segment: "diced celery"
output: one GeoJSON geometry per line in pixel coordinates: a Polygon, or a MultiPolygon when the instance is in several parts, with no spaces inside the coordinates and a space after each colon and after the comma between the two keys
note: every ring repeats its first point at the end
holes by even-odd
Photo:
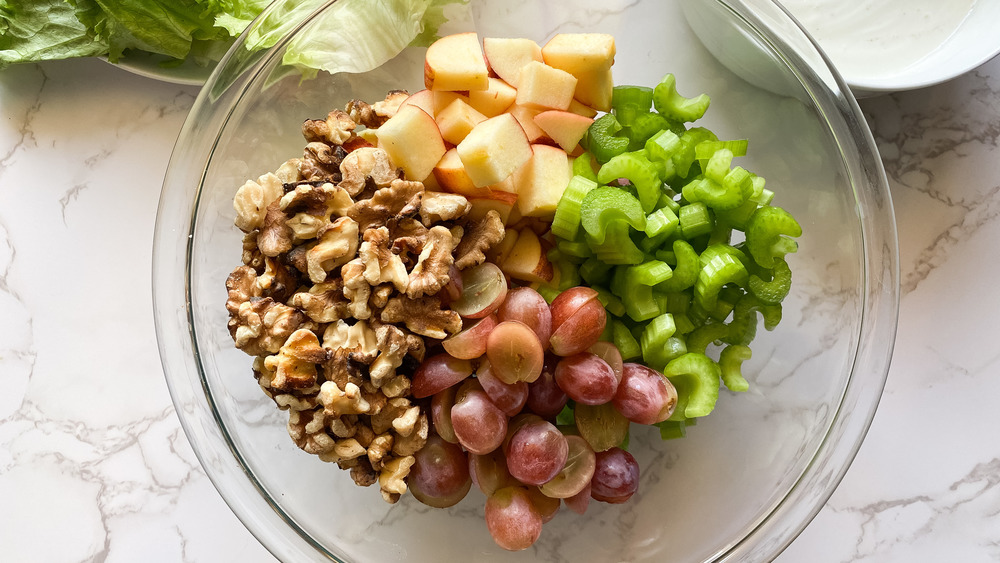
{"type": "Polygon", "coordinates": [[[659,260],[650,260],[639,265],[630,267],[627,274],[635,284],[653,286],[664,281],[672,277],[673,272],[669,265],[659,260]]]}
{"type": "Polygon", "coordinates": [[[739,392],[746,392],[749,388],[749,383],[742,374],[741,368],[743,362],[750,359],[752,355],[751,349],[747,346],[739,345],[728,345],[720,354],[719,362],[722,381],[730,391],[739,392]]]}
{"type": "Polygon", "coordinates": [[[766,206],[758,208],[749,220],[746,231],[746,238],[747,248],[754,260],[761,266],[765,268],[773,267],[775,258],[782,258],[785,254],[795,252],[797,248],[797,242],[787,237],[797,237],[802,235],[802,228],[788,212],[779,207],[766,206]]]}
{"type": "Polygon", "coordinates": [[[623,360],[629,360],[637,358],[641,356],[641,350],[639,344],[632,334],[628,327],[622,322],[618,320],[612,320],[613,341],[622,356],[623,360]]]}
{"type": "Polygon", "coordinates": [[[658,112],[668,117],[684,122],[693,122],[702,117],[709,106],[710,100],[706,94],[701,94],[693,98],[685,98],[678,93],[676,87],[676,80],[673,74],[667,74],[653,90],[653,104],[658,112]]]}
{"type": "Polygon", "coordinates": [[[661,181],[655,168],[642,152],[628,152],[615,156],[602,166],[598,173],[598,182],[602,184],[609,184],[619,178],[627,178],[631,184],[635,187],[643,212],[648,213],[653,211],[659,198],[661,181]]]}
{"type": "Polygon", "coordinates": [[[580,226],[580,207],[583,200],[588,193],[597,187],[597,182],[580,175],[574,175],[570,180],[557,205],[551,226],[552,233],[561,238],[569,240],[575,239],[580,226]]]}
{"type": "Polygon", "coordinates": [[[663,372],[678,390],[678,405],[674,414],[679,414],[679,418],[691,418],[705,416],[712,412],[719,396],[721,371],[717,363],[704,354],[689,352],[668,362],[663,372]]]}
{"type": "Polygon", "coordinates": [[[699,236],[711,233],[714,223],[710,212],[705,204],[700,202],[696,202],[682,206],[678,215],[679,219],[679,224],[682,236],[689,240],[699,236]]]}

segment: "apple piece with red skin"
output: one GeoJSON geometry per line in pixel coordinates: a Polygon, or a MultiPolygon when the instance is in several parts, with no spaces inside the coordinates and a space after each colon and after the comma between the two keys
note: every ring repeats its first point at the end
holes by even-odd
{"type": "Polygon", "coordinates": [[[481,90],[488,88],[488,70],[478,36],[474,31],[443,36],[428,47],[425,57],[424,74],[424,84],[427,89],[435,91],[458,91],[481,90]]]}
{"type": "Polygon", "coordinates": [[[593,123],[593,119],[568,111],[548,110],[539,113],[533,117],[535,123],[541,130],[567,153],[571,152],[576,148],[586,132],[593,123]]]}
{"type": "Polygon", "coordinates": [[[531,146],[532,154],[527,163],[515,172],[514,181],[519,196],[518,208],[523,216],[534,217],[551,218],[572,176],[572,172],[567,152],[557,147],[536,143],[531,146]]]}
{"type": "Polygon", "coordinates": [[[551,140],[533,119],[544,110],[520,105],[515,103],[507,109],[506,113],[512,114],[521,126],[530,144],[547,143],[551,140]]]}
{"type": "Polygon", "coordinates": [[[542,242],[534,231],[527,229],[522,229],[508,254],[500,264],[502,271],[510,277],[521,281],[546,283],[552,281],[554,274],[554,269],[547,257],[542,242]]]}
{"type": "Polygon", "coordinates": [[[402,102],[397,110],[407,105],[413,105],[423,110],[430,115],[435,115],[434,97],[434,93],[426,88],[410,95],[409,97],[402,102]]]}
{"type": "Polygon", "coordinates": [[[438,126],[433,117],[415,105],[404,105],[376,131],[379,147],[385,150],[393,164],[402,169],[407,178],[414,180],[422,180],[431,174],[434,168],[447,151],[438,126]]]}
{"type": "Polygon", "coordinates": [[[584,351],[598,341],[607,321],[605,309],[599,300],[597,291],[588,287],[578,286],[566,290],[555,297],[550,305],[552,316],[552,335],[550,339],[551,351],[557,355],[565,357],[584,351]]]}
{"type": "Polygon", "coordinates": [[[532,157],[532,150],[523,129],[514,116],[508,113],[504,113],[485,120],[476,125],[457,146],[457,152],[469,176],[476,187],[486,187],[503,181],[532,157]]]}
{"type": "Polygon", "coordinates": [[[596,109],[585,105],[579,101],[574,97],[567,110],[573,113],[575,113],[584,117],[595,118],[598,113],[596,109]]]}
{"type": "Polygon", "coordinates": [[[477,197],[469,198],[470,209],[466,216],[471,220],[478,221],[485,217],[488,212],[492,210],[497,212],[502,222],[506,225],[516,204],[517,194],[496,190],[490,190],[486,197],[477,197]]]}
{"type": "Polygon", "coordinates": [[[489,87],[485,90],[477,90],[469,91],[468,96],[468,104],[487,117],[492,117],[502,113],[513,104],[516,98],[516,89],[499,78],[489,77],[489,87]]]}
{"type": "Polygon", "coordinates": [[[504,238],[487,252],[487,260],[496,264],[501,264],[506,260],[514,246],[520,233],[515,229],[508,227],[505,230],[504,238]]]}
{"type": "Polygon", "coordinates": [[[543,62],[541,48],[533,40],[522,38],[492,38],[488,37],[483,39],[483,49],[484,55],[491,70],[500,78],[515,88],[518,86],[521,70],[524,65],[532,61],[543,62]]]}

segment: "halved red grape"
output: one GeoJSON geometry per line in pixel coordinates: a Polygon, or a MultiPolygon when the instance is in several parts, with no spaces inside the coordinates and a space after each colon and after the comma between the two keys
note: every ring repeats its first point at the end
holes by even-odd
{"type": "Polygon", "coordinates": [[[642,424],[654,424],[666,420],[673,412],[677,403],[677,392],[671,382],[662,374],[641,364],[625,362],[622,380],[612,402],[616,409],[624,416],[634,422],[642,424]]]}
{"type": "Polygon", "coordinates": [[[519,381],[533,382],[541,373],[545,357],[541,344],[534,332],[526,325],[518,321],[505,321],[499,323],[490,334],[487,340],[486,355],[490,362],[494,375],[503,382],[512,384],[519,381]]]}
{"type": "Polygon", "coordinates": [[[541,420],[528,422],[516,430],[510,438],[506,451],[508,469],[513,476],[524,484],[533,485],[540,485],[553,479],[565,465],[569,451],[567,439],[554,425],[547,421],[541,420]]]}
{"type": "Polygon", "coordinates": [[[623,442],[628,433],[630,421],[618,412],[610,402],[600,405],[591,405],[577,404],[574,410],[576,426],[582,436],[597,453],[619,445],[623,442]]]}
{"type": "Polygon", "coordinates": [[[486,454],[494,450],[502,444],[506,435],[508,418],[505,413],[492,403],[484,391],[477,389],[472,389],[464,393],[457,393],[458,399],[451,411],[451,419],[455,434],[460,444],[472,453],[480,455],[486,454]]]}
{"type": "Polygon", "coordinates": [[[590,484],[596,465],[596,457],[595,453],[586,440],[579,436],[570,435],[566,437],[568,448],[568,457],[565,465],[553,479],[539,486],[540,491],[547,496],[558,499],[571,497],[577,494],[590,484]]]}
{"type": "Polygon", "coordinates": [[[599,341],[589,347],[587,351],[596,355],[609,364],[613,370],[619,383],[621,382],[623,374],[623,359],[619,350],[613,342],[599,341]]]}
{"type": "Polygon", "coordinates": [[[467,456],[459,445],[447,442],[437,435],[431,435],[424,446],[414,454],[415,461],[407,478],[408,488],[417,500],[432,507],[443,508],[455,505],[465,497],[471,487],[467,456]]]}
{"type": "Polygon", "coordinates": [[[488,360],[482,363],[477,371],[476,378],[495,405],[505,412],[509,416],[513,416],[519,413],[526,403],[528,396],[528,383],[521,381],[510,384],[504,382],[497,378],[492,372],[490,364],[488,360]]]}
{"type": "Polygon", "coordinates": [[[498,323],[496,315],[490,315],[477,320],[456,334],[445,339],[441,343],[446,352],[455,358],[471,360],[478,358],[485,353],[487,337],[498,323]]]}
{"type": "Polygon", "coordinates": [[[569,398],[556,382],[554,372],[554,366],[549,366],[547,363],[538,379],[527,385],[529,390],[526,407],[533,412],[546,419],[554,419],[567,403],[569,398]]]}
{"type": "Polygon", "coordinates": [[[507,293],[508,286],[505,276],[498,266],[490,262],[485,262],[479,265],[468,268],[461,272],[462,290],[460,297],[450,304],[452,310],[467,318],[481,318],[490,315],[500,307],[507,293]]]}
{"type": "Polygon", "coordinates": [[[563,501],[569,509],[576,513],[581,515],[585,514],[591,499],[591,484],[588,482],[580,492],[570,497],[563,499],[563,501]]]}
{"type": "Polygon", "coordinates": [[[552,351],[561,356],[567,356],[582,352],[597,342],[604,330],[606,322],[606,311],[598,299],[596,290],[586,287],[574,287],[564,291],[557,296],[550,305],[552,316],[552,334],[550,341],[552,351]]]}
{"type": "Polygon", "coordinates": [[[632,455],[623,449],[616,447],[603,452],[598,452],[596,456],[596,466],[593,478],[591,482],[591,495],[594,500],[615,504],[625,503],[638,489],[639,469],[638,464],[632,455]]]}
{"type": "Polygon", "coordinates": [[[485,517],[487,526],[494,540],[500,547],[512,551],[522,550],[528,548],[537,540],[540,535],[543,523],[541,517],[532,504],[526,488],[522,487],[511,486],[500,489],[494,492],[487,500],[485,508],[485,517]]]}
{"type": "Polygon", "coordinates": [[[528,487],[528,495],[532,504],[542,519],[543,524],[552,521],[561,505],[560,499],[550,497],[543,494],[538,487],[528,487]]]}
{"type": "Polygon", "coordinates": [[[510,474],[506,464],[506,459],[502,449],[498,448],[485,455],[469,454],[469,471],[472,481],[487,497],[500,488],[519,484],[510,474]]]}
{"type": "Polygon", "coordinates": [[[498,317],[500,321],[516,320],[525,324],[534,331],[544,348],[548,348],[548,342],[552,332],[552,318],[550,309],[548,304],[538,291],[529,287],[518,287],[508,292],[506,298],[498,311],[498,317]]]}
{"type": "Polygon", "coordinates": [[[443,289],[441,293],[442,301],[443,304],[447,304],[453,302],[461,297],[463,288],[461,273],[453,264],[449,270],[449,282],[443,289]]]}
{"type": "Polygon", "coordinates": [[[557,365],[555,371],[555,379],[560,388],[571,398],[579,404],[596,405],[607,403],[614,397],[618,386],[618,380],[611,366],[597,355],[587,352],[582,352],[562,359],[557,365]]]}
{"type": "Polygon", "coordinates": [[[451,419],[451,410],[454,405],[457,388],[456,386],[451,386],[433,395],[431,401],[431,418],[436,434],[446,441],[452,443],[458,443],[458,439],[454,432],[451,419]]]}
{"type": "Polygon", "coordinates": [[[429,397],[463,380],[474,372],[473,364],[469,361],[455,358],[446,353],[441,353],[425,359],[415,371],[411,381],[411,392],[414,397],[419,398],[429,397]]]}

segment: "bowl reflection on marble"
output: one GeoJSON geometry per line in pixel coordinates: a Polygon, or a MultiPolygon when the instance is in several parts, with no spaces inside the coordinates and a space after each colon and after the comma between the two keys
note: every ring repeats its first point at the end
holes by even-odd
{"type": "Polygon", "coordinates": [[[896,327],[898,272],[895,228],[887,185],[871,136],[852,96],[799,27],[770,0],[580,0],[569,2],[472,0],[469,4],[450,6],[442,33],[474,28],[482,36],[530,37],[541,43],[557,32],[599,31],[615,34],[618,52],[614,69],[616,83],[655,84],[667,71],[676,74],[683,93],[708,92],[713,102],[703,123],[724,137],[751,139],[743,165],[765,177],[780,203],[804,226],[799,252],[789,258],[796,278],[778,330],[759,333],[745,369],[753,388],[746,394],[723,393],[716,410],[680,439],[662,442],[654,428],[633,428],[630,447],[642,469],[639,493],[625,505],[592,504],[584,517],[562,510],[527,553],[506,553],[494,544],[483,521],[483,496],[475,490],[451,510],[429,509],[408,496],[390,507],[373,489],[356,487],[346,473],[298,450],[285,431],[287,416],[262,394],[250,372],[250,358],[234,348],[227,329],[225,278],[238,262],[242,235],[233,225],[232,195],[243,182],[273,169],[302,150],[300,124],[354,98],[380,100],[388,89],[422,89],[422,48],[406,48],[374,69],[321,75],[306,80],[281,64],[287,42],[304,39],[336,2],[312,1],[317,10],[268,49],[253,51],[238,43],[204,87],[180,135],[166,175],[158,213],[154,249],[154,298],[158,339],[164,370],[180,420],[208,475],[237,516],[268,549],[283,560],[392,561],[765,561],[782,551],[820,509],[850,465],[873,416],[886,376],[896,327]]]}

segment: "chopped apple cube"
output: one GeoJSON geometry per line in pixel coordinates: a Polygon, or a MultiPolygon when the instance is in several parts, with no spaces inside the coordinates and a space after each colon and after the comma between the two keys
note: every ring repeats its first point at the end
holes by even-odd
{"type": "Polygon", "coordinates": [[[598,33],[564,33],[555,35],[541,48],[543,60],[548,65],[565,71],[575,75],[579,73],[610,69],[613,63],[616,51],[614,37],[608,34],[598,33]]]}
{"type": "Polygon", "coordinates": [[[478,220],[485,216],[488,211],[492,210],[496,211],[506,226],[513,209],[516,206],[517,194],[486,189],[490,194],[486,197],[473,197],[468,199],[471,207],[466,217],[472,220],[478,220]]]}
{"type": "Polygon", "coordinates": [[[499,78],[489,77],[489,87],[485,90],[480,90],[470,91],[468,95],[468,104],[487,117],[493,117],[503,112],[513,104],[516,98],[516,89],[499,78]]]}
{"type": "Polygon", "coordinates": [[[574,98],[584,105],[605,112],[610,111],[614,84],[611,69],[584,72],[576,75],[577,83],[574,98]]]}
{"type": "Polygon", "coordinates": [[[384,149],[395,166],[402,168],[407,178],[413,180],[422,180],[431,174],[434,168],[446,152],[446,148],[437,125],[430,115],[415,105],[404,105],[376,131],[379,146],[384,149]]]}
{"type": "Polygon", "coordinates": [[[531,145],[532,154],[530,160],[515,173],[514,181],[518,195],[518,209],[523,216],[534,217],[551,217],[554,213],[557,205],[571,178],[571,170],[566,152],[560,148],[541,144],[531,145]]]}
{"type": "Polygon", "coordinates": [[[434,168],[432,175],[440,186],[445,190],[469,196],[483,196],[485,188],[477,188],[468,175],[455,147],[446,151],[444,155],[434,168]]]}
{"type": "MultiPolygon", "coordinates": [[[[583,104],[574,98],[571,102],[568,111],[572,112],[585,117],[593,118],[599,113],[595,109],[583,104]]],[[[579,80],[577,86],[579,89],[579,80]]]]}
{"type": "Polygon", "coordinates": [[[495,264],[502,264],[515,244],[519,235],[519,231],[511,228],[505,228],[505,233],[504,238],[487,252],[487,259],[495,264]]]}
{"type": "Polygon", "coordinates": [[[548,141],[549,139],[541,128],[534,122],[534,117],[544,110],[515,104],[506,111],[514,116],[523,129],[528,140],[531,144],[548,141]]]}
{"type": "Polygon", "coordinates": [[[439,91],[432,91],[432,103],[433,111],[432,115],[436,116],[457,99],[461,99],[466,102],[470,101],[467,94],[463,92],[439,91]]]}
{"type": "Polygon", "coordinates": [[[449,143],[456,145],[460,143],[475,125],[485,120],[486,116],[474,109],[461,98],[457,98],[445,108],[436,114],[435,120],[439,127],[443,139],[449,143]]]}
{"type": "Polygon", "coordinates": [[[429,90],[425,89],[412,94],[400,104],[400,108],[406,105],[413,105],[421,109],[432,116],[436,113],[433,101],[433,92],[429,90]]]}
{"type": "Polygon", "coordinates": [[[497,76],[512,86],[518,87],[521,68],[530,61],[543,62],[541,48],[532,39],[519,38],[483,38],[483,50],[489,66],[497,76]]]}
{"type": "Polygon", "coordinates": [[[480,187],[488,186],[500,182],[509,176],[532,157],[532,149],[523,130],[514,116],[508,113],[504,113],[485,120],[476,125],[456,148],[459,156],[475,186],[480,187]]]}
{"type": "Polygon", "coordinates": [[[458,91],[481,90],[488,88],[488,71],[477,33],[468,32],[444,36],[430,45],[425,55],[424,82],[427,89],[437,91],[458,91]]]}
{"type": "Polygon", "coordinates": [[[523,66],[517,88],[516,104],[530,106],[538,108],[566,110],[573,99],[577,86],[577,78],[571,74],[536,61],[531,61],[523,66]]]}
{"type": "Polygon", "coordinates": [[[549,110],[537,114],[534,118],[535,124],[544,131],[546,135],[567,152],[573,152],[594,120],[568,111],[549,110]]]}
{"type": "Polygon", "coordinates": [[[552,280],[554,275],[554,269],[547,257],[540,240],[535,232],[526,228],[520,231],[513,246],[500,264],[501,270],[512,278],[530,282],[547,282],[552,280]]]}

